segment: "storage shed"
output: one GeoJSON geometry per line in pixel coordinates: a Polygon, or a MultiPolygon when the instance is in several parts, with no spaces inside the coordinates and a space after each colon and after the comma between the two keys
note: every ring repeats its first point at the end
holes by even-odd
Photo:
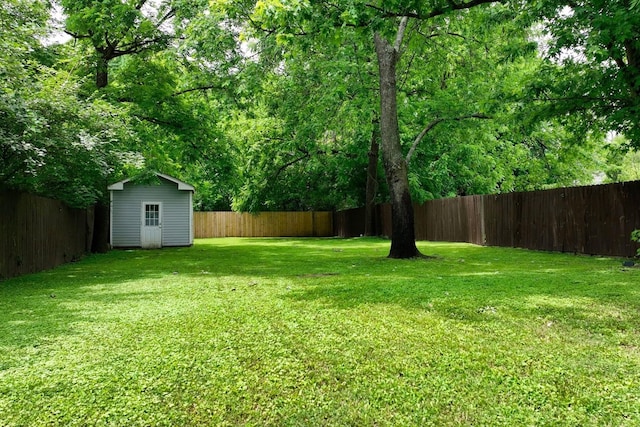
{"type": "Polygon", "coordinates": [[[168,175],[156,173],[160,184],[139,184],[127,179],[108,186],[110,194],[110,242],[112,247],[129,247],[158,248],[168,246],[189,246],[193,244],[193,198],[194,188],[190,185],[168,175]]]}

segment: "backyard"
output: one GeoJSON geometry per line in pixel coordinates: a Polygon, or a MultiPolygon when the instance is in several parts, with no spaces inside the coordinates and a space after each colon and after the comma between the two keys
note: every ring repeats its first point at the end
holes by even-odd
{"type": "Polygon", "coordinates": [[[467,244],[418,242],[419,250],[433,257],[413,260],[387,260],[389,242],[381,239],[201,239],[191,248],[152,250],[115,250],[41,273],[0,282],[0,426],[77,425],[159,426],[242,425],[435,425],[495,425],[640,426],[640,269],[623,267],[621,259],[483,247],[467,244]]]}

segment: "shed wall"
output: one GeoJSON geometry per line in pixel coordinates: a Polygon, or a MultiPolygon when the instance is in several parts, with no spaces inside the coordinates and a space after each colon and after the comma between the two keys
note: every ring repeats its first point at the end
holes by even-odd
{"type": "Polygon", "coordinates": [[[177,189],[177,184],[160,178],[161,185],[138,185],[129,182],[124,184],[124,189],[112,191],[111,207],[112,211],[112,224],[111,245],[115,247],[137,247],[141,246],[140,232],[141,228],[141,216],[142,202],[162,202],[162,246],[187,246],[192,244],[191,238],[192,232],[190,219],[192,214],[191,197],[191,191],[181,191],[177,189]]]}

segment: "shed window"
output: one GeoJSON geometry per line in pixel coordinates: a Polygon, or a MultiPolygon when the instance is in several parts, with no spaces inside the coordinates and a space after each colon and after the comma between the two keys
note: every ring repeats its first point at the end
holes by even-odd
{"type": "Polygon", "coordinates": [[[160,213],[158,204],[145,204],[145,226],[159,226],[159,219],[160,213]]]}

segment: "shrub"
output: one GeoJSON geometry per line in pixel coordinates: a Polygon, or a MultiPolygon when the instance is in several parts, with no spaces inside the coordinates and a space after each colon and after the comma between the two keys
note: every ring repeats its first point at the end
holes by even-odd
{"type": "MultiPolygon", "coordinates": [[[[636,242],[640,243],[640,229],[636,229],[638,230],[634,230],[631,235],[631,240],[636,242]]],[[[640,256],[640,248],[638,248],[637,251],[637,256],[640,256]]]]}

